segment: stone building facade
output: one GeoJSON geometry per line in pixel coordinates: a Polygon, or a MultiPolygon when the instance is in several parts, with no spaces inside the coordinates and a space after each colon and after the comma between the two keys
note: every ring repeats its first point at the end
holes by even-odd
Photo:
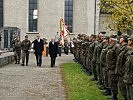
{"type": "Polygon", "coordinates": [[[35,33],[40,33],[40,34],[42,38],[46,37],[46,38],[50,39],[50,38],[55,36],[57,31],[59,31],[60,27],[59,29],[60,23],[59,25],[60,17],[64,17],[64,0],[55,0],[57,1],[51,0],[37,0],[37,8],[38,12],[37,25],[37,31],[35,32],[29,32],[29,28],[28,30],[29,24],[29,16],[28,18],[29,10],[29,0],[3,0],[3,6],[4,14],[3,12],[4,20],[3,27],[9,27],[9,26],[13,27],[17,27],[21,29],[21,39],[24,39],[24,37],[27,33],[32,41],[34,39],[36,35],[35,33]]]}
{"type": "MultiPolygon", "coordinates": [[[[30,0],[3,0],[3,27],[16,27],[20,28],[21,32],[20,36],[22,41],[23,38],[24,40],[24,37],[27,33],[29,36],[30,40],[34,40],[35,36],[36,38],[36,33],[40,33],[41,37],[43,38],[47,38],[48,40],[49,41],[51,37],[55,37],[57,31],[59,31],[60,27],[60,22],[59,24],[60,18],[60,17],[64,18],[65,10],[65,1],[68,1],[66,0],[36,0],[37,2],[37,31],[33,32],[30,32],[29,29],[29,2],[30,0]]],[[[78,33],[89,34],[97,34],[101,31],[111,32],[107,29],[108,30],[105,29],[107,25],[108,22],[107,15],[103,14],[100,14],[100,9],[98,5],[98,3],[101,1],[99,0],[73,0],[73,33],[78,34],[78,33]],[[104,19],[107,23],[102,24],[102,22],[104,19]]]]}

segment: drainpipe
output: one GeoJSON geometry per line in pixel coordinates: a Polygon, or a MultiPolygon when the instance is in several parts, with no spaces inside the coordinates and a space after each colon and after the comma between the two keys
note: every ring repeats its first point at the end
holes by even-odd
{"type": "Polygon", "coordinates": [[[95,4],[94,17],[94,34],[96,34],[96,29],[95,31],[96,27],[96,0],[95,0],[95,4]]]}

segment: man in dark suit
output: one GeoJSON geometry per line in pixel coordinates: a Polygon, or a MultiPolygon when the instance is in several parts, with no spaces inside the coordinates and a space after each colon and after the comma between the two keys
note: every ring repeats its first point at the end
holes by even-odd
{"type": "Polygon", "coordinates": [[[37,64],[37,66],[41,67],[42,61],[42,53],[44,49],[44,42],[41,38],[40,40],[40,35],[37,35],[37,39],[36,39],[33,41],[34,47],[33,47],[36,58],[37,64]]]}
{"type": "Polygon", "coordinates": [[[55,65],[55,61],[57,56],[58,50],[58,43],[56,42],[55,41],[53,37],[49,43],[49,52],[51,59],[51,67],[54,67],[55,65]]]}

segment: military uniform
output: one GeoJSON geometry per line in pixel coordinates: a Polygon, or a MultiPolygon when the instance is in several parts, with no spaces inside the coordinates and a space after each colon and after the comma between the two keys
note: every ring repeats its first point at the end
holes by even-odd
{"type": "Polygon", "coordinates": [[[123,78],[125,84],[126,84],[127,98],[129,100],[133,100],[133,86],[132,88],[133,82],[133,49],[131,48],[130,48],[127,53],[126,55],[127,57],[125,65],[125,69],[124,78],[123,76],[124,80],[123,78]]]}
{"type": "Polygon", "coordinates": [[[86,66],[87,64],[87,68],[88,70],[90,75],[91,75],[93,71],[92,72],[92,67],[91,62],[93,57],[93,53],[95,48],[96,41],[92,41],[89,45],[89,47],[87,49],[88,53],[87,51],[87,56],[86,60],[87,58],[86,64],[87,62],[86,66]]]}
{"type": "Polygon", "coordinates": [[[128,100],[127,99],[126,86],[123,80],[123,76],[125,71],[125,68],[126,56],[125,56],[127,44],[126,44],[122,46],[121,45],[120,51],[121,51],[117,59],[116,67],[115,71],[119,78],[119,86],[121,93],[124,98],[124,100],[128,100]]]}
{"type": "Polygon", "coordinates": [[[68,54],[69,50],[68,44],[68,41],[66,40],[64,40],[64,50],[65,54],[69,55],[68,54]]]}
{"type": "Polygon", "coordinates": [[[103,48],[103,42],[101,40],[98,44],[97,48],[97,52],[96,65],[97,63],[96,68],[98,77],[98,81],[101,86],[103,83],[102,77],[102,73],[100,72],[102,72],[100,64],[100,55],[103,48]]]}
{"type": "Polygon", "coordinates": [[[120,53],[119,46],[118,44],[113,44],[112,46],[112,43],[109,47],[109,49],[106,55],[107,69],[109,72],[108,76],[109,74],[109,79],[108,77],[109,81],[109,85],[113,94],[113,100],[117,100],[118,98],[117,99],[118,89],[118,77],[115,73],[116,64],[117,58],[117,57],[119,54],[120,53]]]}
{"type": "Polygon", "coordinates": [[[106,91],[105,90],[104,95],[111,95],[111,91],[109,85],[108,72],[107,68],[106,55],[109,49],[109,45],[106,45],[106,43],[103,47],[100,57],[100,64],[102,77],[103,83],[104,86],[106,91]]]}
{"type": "MultiPolygon", "coordinates": [[[[28,66],[29,56],[29,51],[31,44],[30,40],[26,39],[22,41],[22,46],[21,44],[22,48],[22,66],[24,66],[25,60],[26,57],[26,66],[28,66]]],[[[28,36],[24,36],[27,38],[28,38],[28,36]]]]}
{"type": "Polygon", "coordinates": [[[92,71],[94,76],[95,77],[91,80],[94,81],[98,80],[97,75],[96,65],[97,55],[97,47],[98,49],[97,43],[99,42],[95,41],[95,46],[92,59],[91,63],[92,67],[92,71]]]}
{"type": "Polygon", "coordinates": [[[58,52],[59,56],[61,56],[62,50],[62,45],[60,40],[58,43],[58,52]]]}
{"type": "Polygon", "coordinates": [[[14,52],[15,64],[19,64],[20,63],[21,53],[21,41],[19,39],[15,38],[12,42],[14,46],[13,50],[14,48],[14,52]]]}

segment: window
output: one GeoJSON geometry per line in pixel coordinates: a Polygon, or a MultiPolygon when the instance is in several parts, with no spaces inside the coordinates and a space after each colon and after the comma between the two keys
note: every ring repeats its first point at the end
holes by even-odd
{"type": "Polygon", "coordinates": [[[37,32],[37,20],[38,22],[37,17],[38,19],[37,12],[37,0],[29,0],[29,18],[28,16],[29,20],[28,18],[29,22],[29,32],[37,32]]]}
{"type": "Polygon", "coordinates": [[[72,29],[73,25],[73,0],[65,0],[65,23],[67,26],[68,30],[72,33],[73,29],[72,31],[73,27],[72,29]]]}

